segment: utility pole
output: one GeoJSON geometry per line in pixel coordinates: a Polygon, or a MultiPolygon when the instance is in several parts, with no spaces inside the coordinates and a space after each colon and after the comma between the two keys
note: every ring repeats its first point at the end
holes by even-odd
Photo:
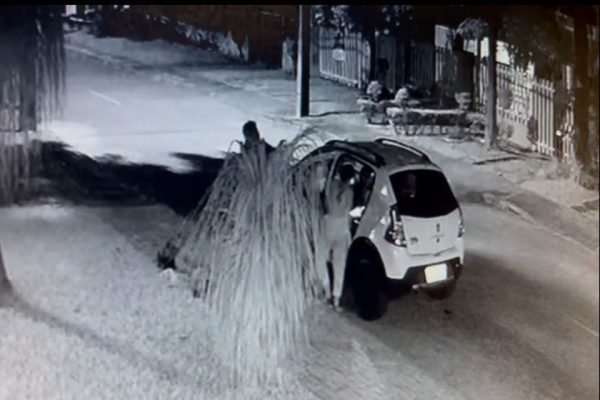
{"type": "Polygon", "coordinates": [[[310,86],[309,82],[310,74],[310,48],[311,36],[310,32],[311,16],[311,5],[299,5],[299,12],[298,44],[297,47],[298,54],[297,61],[297,111],[297,117],[304,117],[309,115],[309,92],[310,86]]]}
{"type": "Polygon", "coordinates": [[[497,134],[497,113],[496,108],[497,100],[496,63],[497,41],[497,21],[492,17],[488,23],[489,28],[488,41],[488,60],[487,69],[488,87],[486,103],[487,101],[487,125],[485,137],[485,141],[487,149],[491,149],[496,146],[497,134]]]}

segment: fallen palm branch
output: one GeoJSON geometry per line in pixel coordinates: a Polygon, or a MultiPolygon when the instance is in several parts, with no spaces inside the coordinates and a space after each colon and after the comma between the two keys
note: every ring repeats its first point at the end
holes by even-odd
{"type": "Polygon", "coordinates": [[[324,295],[327,277],[321,227],[322,213],[319,192],[314,185],[317,160],[295,165],[294,160],[316,144],[314,134],[302,134],[290,143],[282,143],[268,156],[261,146],[254,151],[238,154],[230,152],[201,207],[185,222],[173,246],[180,249],[177,259],[178,270],[188,275],[194,292],[203,298],[215,319],[218,329],[220,358],[230,369],[229,384],[280,382],[277,368],[281,361],[294,354],[306,339],[305,320],[309,306],[324,295]]]}

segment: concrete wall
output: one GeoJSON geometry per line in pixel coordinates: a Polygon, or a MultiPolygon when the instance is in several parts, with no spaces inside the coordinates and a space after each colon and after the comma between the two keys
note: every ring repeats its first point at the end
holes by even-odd
{"type": "Polygon", "coordinates": [[[230,35],[233,42],[241,49],[246,45],[248,50],[248,61],[265,63],[274,66],[280,66],[282,57],[282,44],[287,36],[295,38],[297,34],[297,20],[298,6],[294,5],[131,5],[126,9],[116,6],[104,6],[104,13],[107,35],[133,37],[142,40],[162,39],[174,42],[204,46],[210,46],[209,41],[202,42],[198,37],[206,38],[203,32],[226,37],[230,35]]]}

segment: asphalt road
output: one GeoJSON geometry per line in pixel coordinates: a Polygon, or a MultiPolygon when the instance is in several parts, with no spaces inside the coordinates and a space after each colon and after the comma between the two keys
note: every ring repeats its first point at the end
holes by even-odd
{"type": "MultiPolygon", "coordinates": [[[[464,198],[467,252],[465,269],[454,295],[444,302],[431,301],[421,294],[412,294],[393,302],[382,320],[366,324],[349,312],[338,314],[326,309],[321,311],[325,319],[311,327],[311,344],[305,355],[305,366],[297,374],[301,389],[291,397],[330,399],[593,399],[598,397],[598,255],[513,215],[464,198]]],[[[153,264],[153,250],[180,218],[173,216],[159,222],[167,214],[157,209],[127,208],[108,203],[101,208],[77,208],[60,218],[34,212],[13,216],[10,209],[0,211],[0,236],[12,279],[26,307],[14,305],[0,309],[0,398],[170,398],[192,398],[202,383],[201,358],[166,348],[165,342],[197,353],[206,348],[198,329],[188,332],[195,346],[178,344],[168,326],[187,326],[185,310],[193,310],[181,294],[166,294],[153,264]],[[111,298],[128,299],[137,280],[141,287],[111,315],[111,298]],[[86,239],[85,249],[61,247],[60,241],[86,239]],[[111,262],[117,254],[127,271],[120,273],[111,262]],[[60,263],[60,269],[45,268],[47,260],[60,263]],[[123,246],[135,262],[123,262],[123,246]],[[91,275],[89,263],[99,258],[97,269],[91,275]],[[98,252],[96,257],[75,255],[83,251],[98,252]],[[74,326],[85,326],[89,334],[78,334],[74,326]],[[144,392],[143,382],[152,382],[152,392],[144,392]],[[78,358],[69,357],[70,345],[77,349],[78,358]],[[48,312],[69,323],[57,323],[48,312]],[[129,319],[126,325],[118,321],[124,314],[129,319]],[[50,384],[59,375],[62,385],[50,384]],[[11,270],[20,263],[27,267],[11,270]],[[76,343],[69,341],[75,331],[76,343]],[[37,252],[23,250],[33,246],[37,252]]],[[[128,73],[97,61],[70,55],[66,105],[63,122],[53,126],[59,138],[92,157],[112,153],[131,162],[190,167],[173,153],[215,155],[214,148],[226,149],[246,119],[259,119],[266,128],[279,128],[278,123],[255,117],[269,104],[266,97],[197,79],[192,87],[157,77],[155,71],[128,73]]],[[[198,316],[191,317],[190,327],[198,325],[198,316]]]]}

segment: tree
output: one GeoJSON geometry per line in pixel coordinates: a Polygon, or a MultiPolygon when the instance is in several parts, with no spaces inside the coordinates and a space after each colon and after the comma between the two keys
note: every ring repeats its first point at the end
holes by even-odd
{"type": "MultiPolygon", "coordinates": [[[[31,160],[30,156],[32,143],[28,138],[28,132],[35,130],[41,121],[58,110],[64,79],[64,50],[62,20],[62,6],[26,5],[0,5],[0,52],[2,59],[0,66],[0,203],[10,203],[14,201],[22,179],[27,179],[31,160]]],[[[8,277],[0,248],[0,291],[7,286],[8,277]]]]}
{"type": "Polygon", "coordinates": [[[513,61],[517,66],[525,67],[532,61],[535,65],[536,74],[540,77],[554,81],[561,72],[561,66],[568,60],[573,60],[573,45],[557,17],[558,6],[526,5],[498,5],[493,7],[487,6],[465,6],[461,8],[466,19],[458,26],[458,33],[465,38],[481,40],[484,36],[488,36],[488,46],[489,62],[488,75],[489,87],[487,109],[488,128],[486,134],[486,143],[490,148],[495,146],[496,134],[495,101],[496,97],[495,78],[495,62],[494,57],[498,39],[506,42],[513,61]]]}
{"type": "MultiPolygon", "coordinates": [[[[591,100],[592,91],[597,93],[598,72],[594,71],[591,75],[595,75],[594,79],[590,76],[588,55],[590,47],[588,30],[588,26],[594,26],[598,28],[599,23],[598,6],[578,5],[574,6],[557,6],[559,11],[572,18],[574,31],[575,95],[574,119],[576,132],[575,143],[575,154],[583,175],[592,176],[593,185],[597,185],[598,166],[593,159],[593,151],[597,151],[597,139],[595,144],[591,134],[598,136],[598,124],[594,124],[595,133],[590,130],[590,112],[595,113],[594,117],[597,122],[597,98],[594,105],[591,100]]],[[[585,183],[581,177],[580,183],[585,183]]]]}
{"type": "Polygon", "coordinates": [[[412,11],[415,6],[407,5],[315,5],[313,14],[315,25],[334,29],[338,35],[342,36],[348,32],[360,32],[368,43],[371,51],[370,64],[370,80],[374,79],[376,72],[376,59],[375,55],[377,35],[382,34],[401,35],[406,33],[410,30],[413,19],[412,11]]]}
{"type": "Polygon", "coordinates": [[[535,6],[516,6],[508,7],[503,14],[504,29],[511,53],[515,56],[515,61],[522,64],[531,60],[535,65],[537,75],[545,79],[554,80],[561,73],[560,69],[565,63],[574,64],[575,90],[574,89],[575,155],[583,176],[597,174],[596,166],[593,161],[593,152],[597,144],[593,144],[592,134],[598,135],[597,126],[595,133],[590,129],[591,95],[598,88],[592,84],[592,75],[597,75],[597,70],[590,75],[590,38],[588,30],[590,26],[598,27],[598,6],[584,5],[539,5],[535,6]],[[572,27],[573,33],[569,32],[565,25],[570,23],[572,27]],[[560,16],[567,16],[566,20],[560,16]]]}
{"type": "MultiPolygon", "coordinates": [[[[547,5],[521,5],[517,6],[502,6],[498,9],[494,8],[496,16],[492,21],[496,20],[500,38],[508,44],[509,51],[517,65],[524,66],[529,62],[534,62],[537,76],[554,81],[560,73],[563,63],[575,63],[575,125],[576,129],[575,144],[576,158],[584,171],[589,172],[593,166],[591,155],[589,119],[590,105],[590,87],[593,91],[590,78],[588,54],[590,49],[588,26],[598,26],[598,7],[583,5],[569,6],[547,5]],[[559,17],[559,12],[572,18],[574,34],[570,35],[559,17]]],[[[491,21],[488,14],[487,20],[491,21]]]]}
{"type": "Polygon", "coordinates": [[[500,24],[500,16],[495,12],[489,12],[493,8],[496,12],[498,7],[505,7],[503,6],[473,6],[455,6],[453,7],[463,14],[465,19],[458,25],[457,32],[460,37],[467,40],[476,40],[480,41],[487,36],[488,40],[487,77],[489,83],[488,88],[486,106],[486,113],[487,121],[486,125],[485,142],[488,149],[494,148],[496,143],[497,131],[497,127],[496,102],[497,98],[496,75],[496,52],[498,32],[500,24]]]}

